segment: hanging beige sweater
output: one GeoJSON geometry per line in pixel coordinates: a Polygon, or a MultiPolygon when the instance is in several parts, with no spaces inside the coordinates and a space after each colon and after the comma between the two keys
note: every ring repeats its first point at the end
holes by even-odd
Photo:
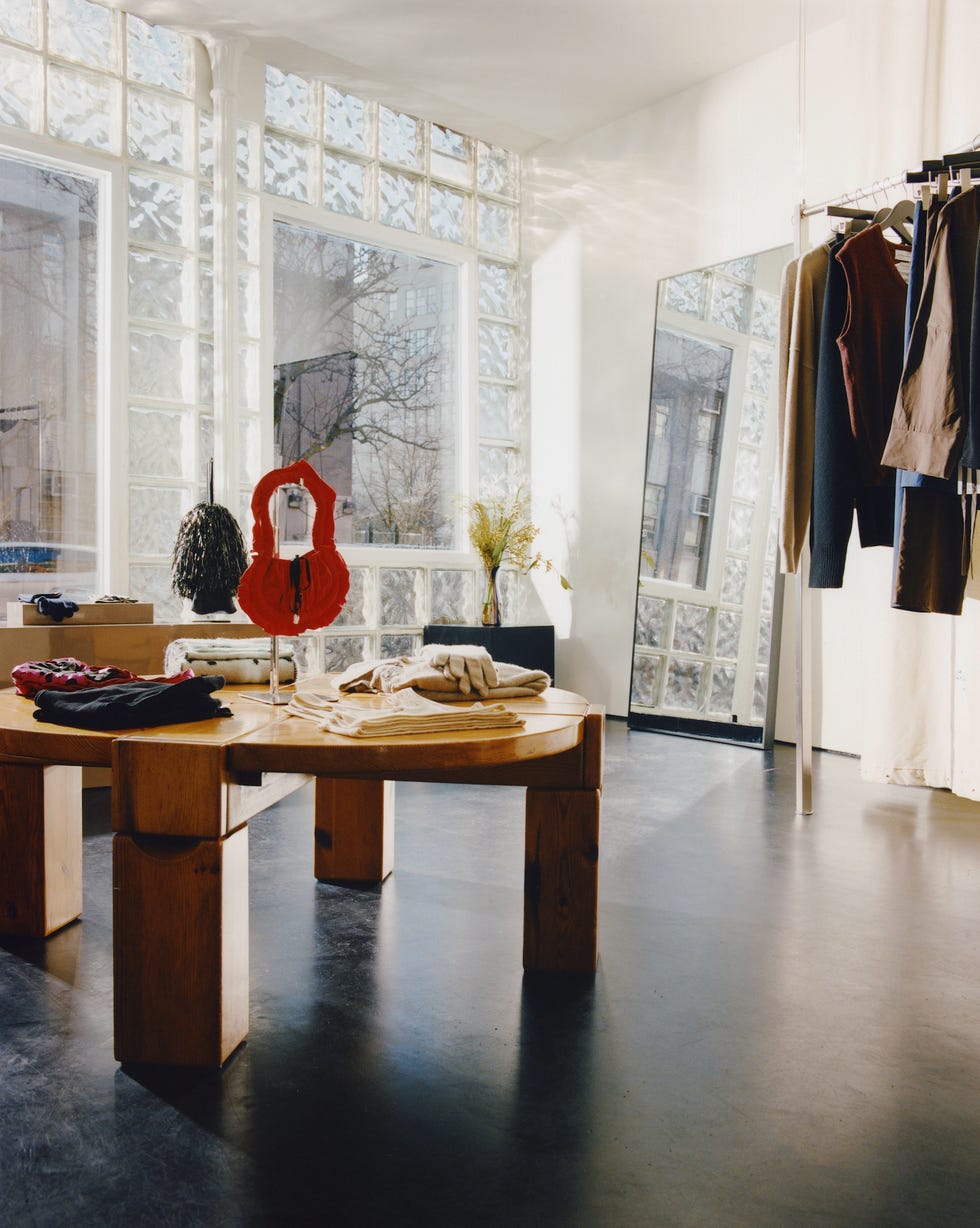
{"type": "Polygon", "coordinates": [[[782,428],[777,435],[780,446],[778,462],[780,521],[779,551],[781,571],[791,574],[797,570],[809,525],[813,483],[814,421],[820,328],[829,261],[829,245],[824,243],[801,257],[797,265],[791,322],[784,407],[780,417],[782,428]]]}

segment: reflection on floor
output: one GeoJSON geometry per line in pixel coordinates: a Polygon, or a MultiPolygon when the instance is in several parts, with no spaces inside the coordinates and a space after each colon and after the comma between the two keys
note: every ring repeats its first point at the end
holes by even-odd
{"type": "Polygon", "coordinates": [[[45,943],[0,941],[0,1221],[5,1225],[227,1225],[271,1223],[481,1225],[980,1225],[980,806],[941,793],[864,785],[856,760],[817,755],[814,817],[794,816],[792,749],[771,755],[609,726],[600,869],[600,966],[595,980],[521,977],[522,801],[520,791],[399,785],[395,875],[380,889],[328,888],[312,880],[311,796],[304,791],[251,823],[251,1036],[221,1073],[121,1070],[112,1059],[110,843],[105,792],[87,795],[85,920],[45,943]]]}

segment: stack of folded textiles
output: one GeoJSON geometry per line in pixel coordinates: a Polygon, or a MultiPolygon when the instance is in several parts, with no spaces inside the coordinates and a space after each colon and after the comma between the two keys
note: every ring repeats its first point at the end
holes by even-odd
{"type": "Polygon", "coordinates": [[[314,722],[322,731],[352,737],[376,737],[464,730],[523,726],[525,720],[501,703],[476,703],[466,708],[446,706],[408,689],[384,697],[384,708],[368,708],[353,702],[344,703],[319,694],[300,692],[293,697],[286,709],[287,714],[314,722]]]}
{"type": "MultiPolygon", "coordinates": [[[[269,680],[271,665],[271,640],[267,637],[254,638],[216,638],[208,639],[184,638],[170,642],[165,653],[164,667],[167,674],[190,668],[195,675],[222,675],[228,685],[249,685],[265,683],[269,680]]],[[[278,654],[278,677],[280,682],[287,684],[295,681],[296,673],[295,659],[292,645],[280,643],[278,654]]]]}
{"type": "Polygon", "coordinates": [[[547,673],[493,660],[485,648],[475,645],[445,645],[431,644],[424,646],[419,656],[356,662],[334,680],[339,692],[393,693],[411,689],[428,698],[443,701],[483,699],[499,700],[530,697],[540,694],[551,684],[547,673]]]}

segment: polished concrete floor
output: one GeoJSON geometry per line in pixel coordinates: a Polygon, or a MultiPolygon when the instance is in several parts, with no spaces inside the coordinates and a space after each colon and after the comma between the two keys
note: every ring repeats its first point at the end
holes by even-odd
{"type": "Polygon", "coordinates": [[[105,790],[87,794],[84,920],[44,943],[0,940],[0,1225],[512,1225],[557,1226],[980,1225],[980,806],[941,793],[864,785],[855,760],[817,755],[813,818],[794,815],[792,749],[761,752],[640,732],[609,722],[600,865],[600,965],[595,979],[521,976],[522,802],[520,791],[399,785],[395,875],[380,889],[329,888],[312,880],[311,797],[302,792],[251,823],[251,1033],[222,1073],[119,1069],[112,1056],[110,848],[105,790]]]}

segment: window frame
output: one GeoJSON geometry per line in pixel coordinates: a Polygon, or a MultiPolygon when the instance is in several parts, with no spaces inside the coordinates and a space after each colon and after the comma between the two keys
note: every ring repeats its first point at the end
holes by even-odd
{"type": "Polygon", "coordinates": [[[478,490],[478,253],[457,244],[400,231],[385,224],[331,214],[318,207],[262,191],[260,209],[261,249],[260,282],[262,289],[260,336],[261,421],[262,473],[272,468],[274,452],[273,393],[274,374],[273,263],[273,228],[276,222],[312,230],[343,240],[357,242],[433,260],[457,267],[459,318],[456,347],[459,396],[457,411],[458,440],[454,494],[458,504],[454,518],[454,548],[445,550],[410,546],[343,544],[339,547],[348,565],[362,567],[473,567],[473,555],[467,543],[465,504],[478,490]]]}

